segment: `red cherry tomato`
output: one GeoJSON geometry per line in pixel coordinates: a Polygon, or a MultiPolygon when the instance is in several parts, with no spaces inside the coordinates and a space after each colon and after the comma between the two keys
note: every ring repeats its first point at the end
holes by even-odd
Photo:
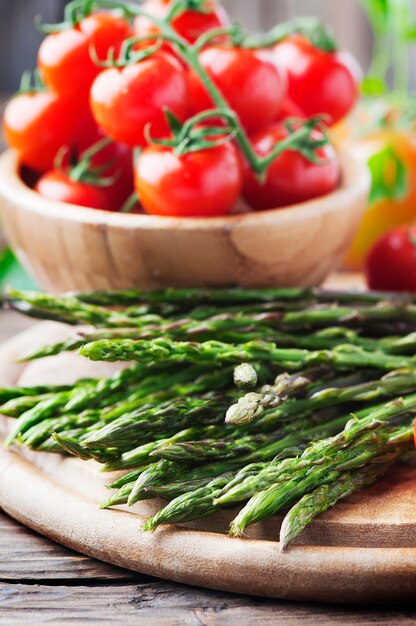
{"type": "Polygon", "coordinates": [[[361,70],[355,58],[347,51],[326,52],[316,48],[305,38],[301,36],[291,36],[274,47],[274,55],[277,66],[287,71],[289,96],[293,103],[300,107],[308,117],[324,113],[330,116],[332,123],[336,123],[346,115],[352,108],[357,100],[361,78],[361,70]]]}
{"type": "MultiPolygon", "coordinates": [[[[327,194],[336,188],[340,179],[340,165],[335,151],[332,145],[328,144],[316,150],[316,156],[326,161],[321,164],[314,164],[300,153],[293,150],[286,150],[273,161],[263,182],[258,179],[250,168],[246,167],[244,190],[244,195],[249,204],[256,210],[261,210],[284,207],[299,203],[327,194]]],[[[285,127],[281,124],[276,124],[258,133],[252,137],[252,144],[257,154],[263,157],[268,155],[279,141],[286,137],[288,133],[285,127]]],[[[320,132],[314,131],[316,138],[319,138],[320,132]]]]}
{"type": "Polygon", "coordinates": [[[368,284],[371,289],[393,291],[409,291],[416,292],[416,226],[405,226],[393,230],[382,236],[371,248],[366,261],[365,270],[368,284]]]}
{"type": "Polygon", "coordinates": [[[71,103],[62,100],[55,94],[48,92],[35,93],[20,94],[13,98],[6,107],[3,119],[3,128],[6,141],[9,146],[17,150],[21,163],[38,171],[44,171],[53,167],[54,160],[60,147],[74,142],[79,128],[84,117],[71,103]]]}
{"type": "Polygon", "coordinates": [[[105,60],[111,47],[117,55],[123,41],[133,35],[133,31],[127,22],[108,13],[97,13],[81,20],[76,27],[49,35],[44,40],[39,48],[38,59],[38,64],[41,75],[46,85],[62,97],[76,102],[88,99],[89,91],[94,79],[102,70],[91,58],[91,49],[95,49],[99,59],[105,60]]]}
{"type": "Polygon", "coordinates": [[[217,216],[229,214],[240,195],[242,186],[241,163],[236,149],[230,142],[225,144],[179,156],[172,149],[158,146],[151,146],[145,149],[139,158],[136,168],[136,190],[146,212],[156,215],[182,217],[200,217],[217,216]]]}
{"type": "MultiPolygon", "coordinates": [[[[172,26],[177,33],[191,43],[193,43],[203,34],[212,29],[229,25],[230,21],[228,17],[227,13],[223,7],[219,6],[213,0],[210,4],[212,11],[204,13],[194,10],[187,10],[178,15],[171,23],[172,26]]],[[[171,0],[147,0],[143,6],[143,10],[159,19],[164,19],[170,8],[171,0]]],[[[138,16],[135,21],[135,28],[137,36],[144,36],[159,32],[157,26],[147,18],[143,16],[138,16]]]]}
{"type": "Polygon", "coordinates": [[[116,187],[112,186],[101,187],[89,183],[74,181],[63,171],[54,169],[45,173],[38,181],[35,186],[35,190],[42,195],[52,200],[105,211],[118,211],[121,207],[123,200],[119,195],[116,187]]]}
{"type": "Polygon", "coordinates": [[[149,124],[152,137],[162,137],[170,132],[162,109],[167,108],[180,120],[184,120],[188,111],[188,96],[186,74],[184,69],[169,53],[159,52],[158,53],[136,64],[127,66],[121,69],[111,68],[104,71],[94,81],[91,91],[91,105],[93,114],[97,122],[112,139],[133,146],[145,146],[144,128],[149,124]]]}
{"type": "MultiPolygon", "coordinates": [[[[205,49],[200,53],[199,58],[201,64],[222,92],[231,107],[238,115],[242,123],[248,132],[252,132],[261,128],[275,120],[279,112],[286,93],[286,79],[284,74],[277,69],[270,54],[265,51],[236,48],[221,46],[212,46],[205,49]]],[[[189,76],[191,105],[195,113],[214,107],[212,101],[196,73],[191,71],[189,76]]]]}

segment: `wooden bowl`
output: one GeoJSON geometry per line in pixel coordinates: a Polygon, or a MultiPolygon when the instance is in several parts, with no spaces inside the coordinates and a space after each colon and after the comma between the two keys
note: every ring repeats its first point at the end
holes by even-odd
{"type": "Polygon", "coordinates": [[[20,178],[17,156],[9,150],[0,159],[0,197],[5,229],[10,243],[25,267],[42,288],[57,291],[136,287],[146,289],[168,286],[312,286],[320,284],[342,259],[353,237],[366,204],[369,182],[366,168],[347,154],[342,155],[343,179],[340,188],[328,196],[287,208],[212,219],[166,218],[143,215],[131,215],[103,212],[47,200],[29,188],[20,178]]]}

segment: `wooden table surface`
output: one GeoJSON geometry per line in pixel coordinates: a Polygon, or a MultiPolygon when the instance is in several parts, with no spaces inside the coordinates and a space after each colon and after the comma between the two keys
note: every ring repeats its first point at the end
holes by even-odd
{"type": "MultiPolygon", "coordinates": [[[[377,625],[392,624],[399,625],[416,624],[416,591],[414,607],[358,607],[293,603],[246,597],[184,586],[128,572],[77,554],[38,535],[0,513],[0,626],[19,626],[53,624],[128,626],[269,626],[277,624],[296,626],[344,624],[377,625]]],[[[33,323],[12,313],[0,312],[0,343],[33,323]]]]}

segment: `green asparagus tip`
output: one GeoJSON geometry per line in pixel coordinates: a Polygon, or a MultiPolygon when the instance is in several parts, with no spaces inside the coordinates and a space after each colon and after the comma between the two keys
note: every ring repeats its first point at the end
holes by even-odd
{"type": "Polygon", "coordinates": [[[258,382],[258,375],[255,369],[250,363],[244,363],[237,366],[234,371],[234,382],[237,387],[244,390],[250,390],[255,388],[258,382]]]}
{"type": "Polygon", "coordinates": [[[242,528],[239,524],[235,523],[235,519],[230,525],[229,531],[229,535],[236,538],[240,538],[243,536],[244,532],[244,528],[242,528]]]}
{"type": "Polygon", "coordinates": [[[239,425],[248,423],[260,416],[263,412],[263,408],[262,403],[264,395],[253,392],[251,392],[242,397],[237,403],[229,407],[226,414],[225,422],[229,424],[235,424],[239,425]]]}
{"type": "Polygon", "coordinates": [[[155,532],[155,531],[158,526],[158,524],[153,522],[153,518],[152,518],[148,520],[148,521],[141,525],[140,530],[141,528],[142,532],[148,532],[152,533],[155,532]]]}

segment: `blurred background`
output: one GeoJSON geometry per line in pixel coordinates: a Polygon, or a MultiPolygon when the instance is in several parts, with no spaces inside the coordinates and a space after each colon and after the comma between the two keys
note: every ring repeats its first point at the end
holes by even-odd
{"type": "MultiPolygon", "coordinates": [[[[365,69],[369,66],[371,51],[371,32],[359,0],[348,0],[344,2],[337,0],[224,0],[224,4],[232,16],[254,30],[267,30],[279,21],[298,15],[308,15],[319,16],[333,26],[342,47],[349,48],[358,58],[365,69]]],[[[66,0],[0,0],[0,92],[11,93],[18,87],[21,75],[24,70],[34,67],[38,47],[42,37],[34,28],[33,21],[35,15],[39,15],[47,22],[55,22],[61,19],[66,0]]]]}

